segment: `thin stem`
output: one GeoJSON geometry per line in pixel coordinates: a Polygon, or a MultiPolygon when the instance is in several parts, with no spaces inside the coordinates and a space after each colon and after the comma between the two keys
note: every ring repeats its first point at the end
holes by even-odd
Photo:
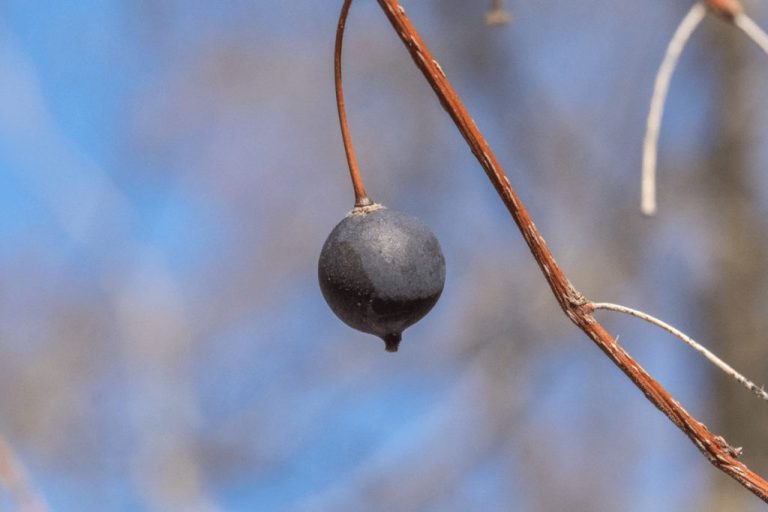
{"type": "Polygon", "coordinates": [[[690,439],[711,464],[728,475],[762,500],[768,503],[768,482],[737,459],[740,450],[732,447],[720,436],[715,435],[703,424],[690,415],[679,403],[628,354],[593,316],[591,304],[570,282],[556,263],[552,254],[511,185],[498,161],[437,62],[406,15],[398,0],[378,0],[379,4],[417,66],[433,89],[440,102],[452,119],[510,213],[565,315],[594,342],[617,367],[641,390],[648,400],[690,439]]]}
{"type": "Polygon", "coordinates": [[[691,8],[678,27],[669,44],[655,80],[654,89],[650,105],[643,145],[641,211],[646,215],[653,215],[656,211],[656,177],[658,142],[661,122],[671,79],[680,56],[685,45],[696,28],[706,16],[707,8],[701,3],[697,1],[691,8]]]}
{"type": "Polygon", "coordinates": [[[358,207],[371,205],[372,201],[368,197],[364,188],[354,151],[349,130],[345,107],[342,80],[342,55],[343,39],[347,17],[351,4],[351,0],[345,0],[340,13],[336,35],[334,55],[335,87],[338,113],[344,146],[350,174],[355,196],[355,206],[358,207]]]}
{"type": "Polygon", "coordinates": [[[627,314],[645,321],[663,329],[678,338],[701,354],[709,361],[718,368],[741,384],[761,399],[768,401],[768,393],[762,387],[758,386],[746,378],[706,348],[678,329],[646,313],[623,306],[609,303],[593,303],[592,306],[595,310],[607,310],[627,314]]]}
{"type": "Polygon", "coordinates": [[[746,34],[768,55],[768,34],[764,31],[749,17],[743,13],[739,13],[734,16],[733,23],[746,34]]]}

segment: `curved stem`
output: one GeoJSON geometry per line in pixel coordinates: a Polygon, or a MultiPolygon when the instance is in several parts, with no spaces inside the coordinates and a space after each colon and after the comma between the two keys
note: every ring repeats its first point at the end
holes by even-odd
{"type": "Polygon", "coordinates": [[[678,329],[646,313],[623,306],[609,303],[593,303],[592,306],[595,310],[604,310],[622,313],[641,319],[663,329],[678,338],[701,354],[715,366],[741,384],[747,389],[763,400],[768,400],[768,393],[762,387],[758,386],[742,375],[709,350],[678,329]]]}
{"type": "Polygon", "coordinates": [[[341,64],[343,40],[347,16],[351,5],[351,0],[345,0],[340,15],[336,35],[334,55],[335,87],[338,113],[344,146],[351,179],[354,190],[356,207],[372,205],[372,201],[368,198],[363,185],[353,148],[345,109],[342,81],[342,69],[341,64]]]}
{"type": "Polygon", "coordinates": [[[657,74],[647,120],[643,146],[642,175],[642,191],[641,210],[646,215],[654,215],[656,211],[656,193],[657,151],[660,127],[670,82],[681,53],[688,40],[709,11],[732,23],[746,33],[764,52],[768,55],[768,36],[753,20],[743,13],[742,6],[738,0],[703,0],[693,5],[678,27],[669,44],[665,55],[657,74]]]}
{"type": "Polygon", "coordinates": [[[677,29],[669,44],[662,62],[657,73],[647,121],[643,147],[642,170],[642,196],[641,207],[643,214],[651,216],[656,213],[656,181],[657,151],[660,127],[667,95],[671,79],[683,48],[696,28],[706,16],[706,7],[697,1],[691,8],[677,29]]]}

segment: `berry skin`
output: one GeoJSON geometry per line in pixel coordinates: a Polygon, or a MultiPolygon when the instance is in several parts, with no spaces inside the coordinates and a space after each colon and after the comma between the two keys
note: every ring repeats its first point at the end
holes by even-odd
{"type": "Polygon", "coordinates": [[[325,242],[320,255],[318,271],[320,287],[326,301],[334,313],[344,322],[355,329],[381,337],[385,342],[388,351],[397,351],[403,330],[417,322],[432,309],[442,292],[445,279],[445,262],[439,243],[428,227],[415,217],[375,204],[371,206],[355,208],[335,227],[325,242]]]}

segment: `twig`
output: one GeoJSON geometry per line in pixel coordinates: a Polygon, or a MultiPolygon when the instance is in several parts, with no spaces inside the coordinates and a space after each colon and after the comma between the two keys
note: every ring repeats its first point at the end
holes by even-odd
{"type": "Polygon", "coordinates": [[[351,4],[351,0],[345,0],[340,15],[337,28],[334,52],[334,64],[335,86],[338,113],[344,146],[355,196],[355,207],[369,206],[373,203],[368,197],[364,188],[355,155],[349,131],[348,123],[345,109],[342,79],[342,57],[343,39],[347,17],[351,4]]]}
{"type": "Polygon", "coordinates": [[[752,39],[767,55],[768,53],[768,34],[764,31],[748,16],[742,12],[740,12],[734,16],[733,23],[752,39]]]}
{"type": "Polygon", "coordinates": [[[697,1],[690,9],[675,32],[668,46],[663,60],[657,73],[647,121],[643,146],[642,169],[642,186],[641,207],[642,213],[649,216],[656,213],[656,175],[658,143],[661,122],[671,79],[680,56],[685,45],[706,15],[708,9],[701,3],[697,1]]]}
{"type": "Polygon", "coordinates": [[[666,415],[699,449],[711,463],[737,481],[761,499],[768,502],[768,482],[736,459],[740,450],[731,447],[719,436],[715,436],[701,423],[694,418],[615,341],[601,324],[594,319],[591,305],[582,294],[575,289],[557,265],[551,252],[517,196],[495,156],[438,64],[429,51],[397,0],[378,0],[379,4],[443,106],[451,117],[515,221],[559,304],[568,318],[593,340],[604,353],[610,358],[662,413],[666,415]]]}
{"type": "Polygon", "coordinates": [[[761,399],[768,401],[768,393],[762,387],[758,386],[746,378],[706,348],[678,329],[646,313],[623,306],[609,303],[593,303],[592,306],[595,310],[607,310],[627,314],[646,321],[663,329],[675,336],[701,354],[714,365],[725,373],[733,378],[761,399]]]}

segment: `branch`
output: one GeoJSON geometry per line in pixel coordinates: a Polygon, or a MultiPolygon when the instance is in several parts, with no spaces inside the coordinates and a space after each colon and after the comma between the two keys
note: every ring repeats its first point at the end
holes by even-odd
{"type": "Polygon", "coordinates": [[[601,324],[596,321],[592,315],[594,308],[585,297],[574,288],[557,265],[550,250],[514,191],[495,156],[451,85],[442,69],[429,51],[406,15],[404,8],[395,0],[378,0],[379,4],[416,64],[431,86],[444,108],[453,120],[516,223],[563,311],[627,376],[661,412],[665,414],[697,447],[711,463],[740,483],[761,499],[768,502],[768,482],[737,460],[739,451],[729,446],[722,437],[716,436],[686,411],[668,392],[631,358],[601,324]]]}
{"type": "Polygon", "coordinates": [[[626,314],[643,320],[663,329],[678,338],[698,352],[719,369],[741,384],[747,389],[763,400],[768,400],[768,393],[762,387],[758,386],[742,375],[709,350],[678,329],[644,312],[616,304],[606,303],[593,303],[592,306],[595,310],[607,310],[626,314]]]}

